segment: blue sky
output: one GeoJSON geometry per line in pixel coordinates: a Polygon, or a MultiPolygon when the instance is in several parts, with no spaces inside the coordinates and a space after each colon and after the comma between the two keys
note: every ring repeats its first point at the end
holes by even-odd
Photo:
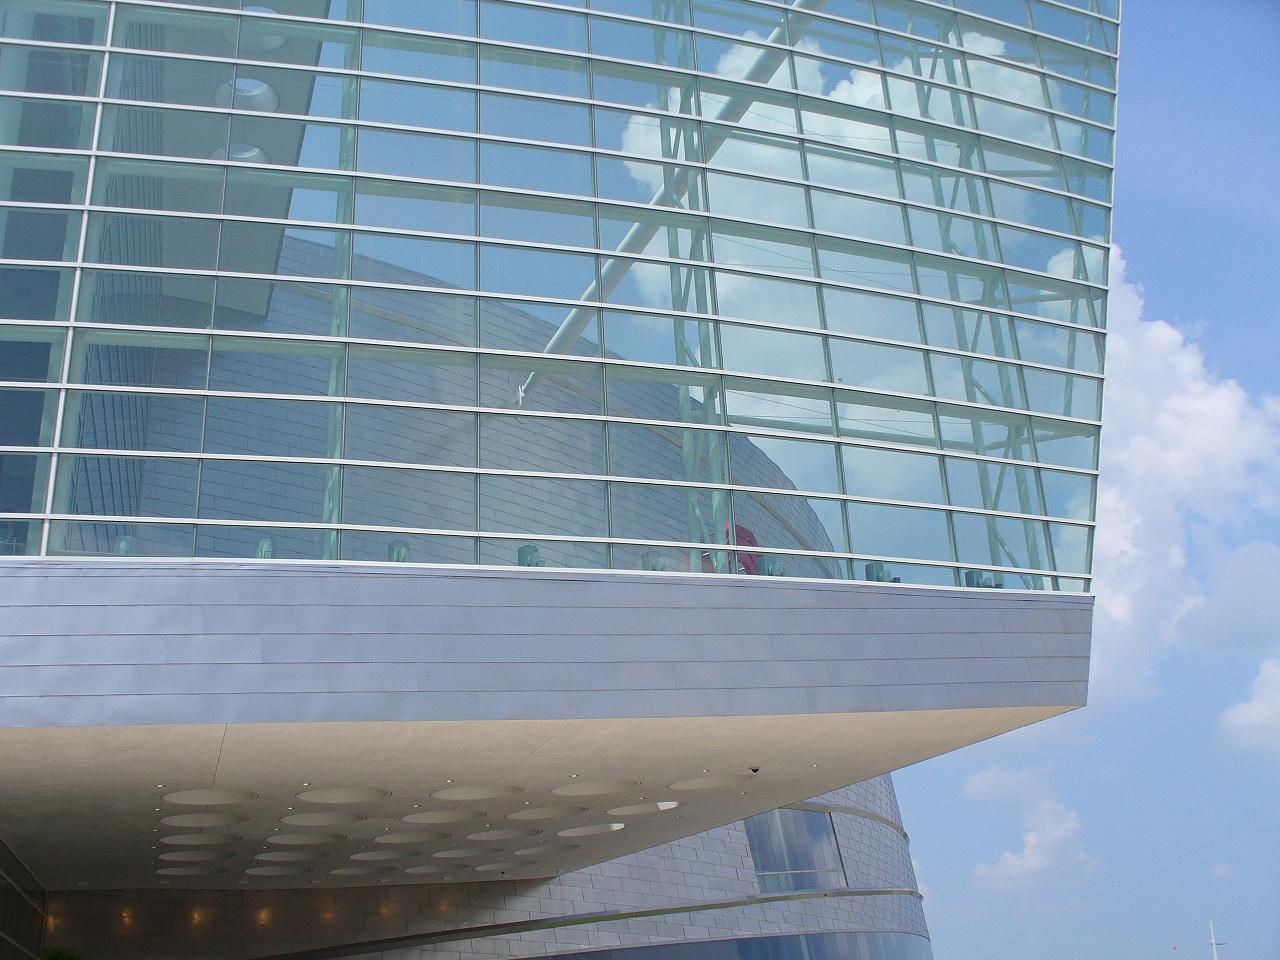
{"type": "Polygon", "coordinates": [[[1088,709],[907,769],[896,776],[938,960],[1197,959],[1209,957],[1208,920],[1217,921],[1222,960],[1280,957],[1280,300],[1273,289],[1280,274],[1280,0],[1127,0],[1122,45],[1119,149],[1114,236],[1123,257],[1114,266],[1096,574],[1098,599],[1091,701],[1088,709]]]}

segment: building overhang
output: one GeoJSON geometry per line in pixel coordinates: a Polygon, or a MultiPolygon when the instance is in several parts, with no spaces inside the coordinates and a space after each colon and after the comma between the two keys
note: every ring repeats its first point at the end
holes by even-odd
{"type": "Polygon", "coordinates": [[[0,670],[0,795],[7,842],[48,888],[289,887],[531,878],[568,872],[838,788],[1078,707],[1086,701],[1090,597],[908,588],[881,584],[554,571],[197,562],[41,560],[5,562],[0,591],[6,626],[0,670]]]}

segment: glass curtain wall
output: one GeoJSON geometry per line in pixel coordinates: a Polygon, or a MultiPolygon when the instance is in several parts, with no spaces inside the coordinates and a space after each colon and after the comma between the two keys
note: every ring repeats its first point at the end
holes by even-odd
{"type": "Polygon", "coordinates": [[[1107,0],[276,0],[267,4],[8,0],[0,10],[0,554],[239,558],[545,566],[846,579],[968,587],[1088,590],[1105,331],[1118,9],[1107,0]]]}

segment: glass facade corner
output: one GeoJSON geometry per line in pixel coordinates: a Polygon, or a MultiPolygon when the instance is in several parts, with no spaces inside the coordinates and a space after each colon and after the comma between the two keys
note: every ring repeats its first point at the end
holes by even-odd
{"type": "Polygon", "coordinates": [[[1118,0],[276,0],[270,1],[8,0],[0,10],[0,554],[236,558],[557,566],[1074,591],[1089,588],[1105,326],[1118,0]]]}

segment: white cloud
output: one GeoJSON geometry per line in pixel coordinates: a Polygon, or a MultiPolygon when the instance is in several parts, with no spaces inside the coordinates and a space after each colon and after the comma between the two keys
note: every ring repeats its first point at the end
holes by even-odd
{"type": "Polygon", "coordinates": [[[969,799],[985,801],[1014,799],[1020,803],[1023,830],[1021,850],[1005,850],[993,860],[977,864],[973,871],[974,881],[994,887],[1013,887],[1035,879],[1068,871],[1093,871],[1098,862],[1085,852],[1081,839],[1083,825],[1080,815],[1051,795],[1043,779],[1035,770],[1001,767],[991,767],[973,774],[965,784],[964,793],[969,799]]]}
{"type": "MultiPolygon", "coordinates": [[[[1212,583],[1201,582],[1208,572],[1229,562],[1242,531],[1275,515],[1280,498],[1280,399],[1252,397],[1238,381],[1218,377],[1209,369],[1201,349],[1170,323],[1145,319],[1141,288],[1126,279],[1123,255],[1113,252],[1103,445],[1094,569],[1098,602],[1094,649],[1093,694],[1102,698],[1151,692],[1154,665],[1176,641],[1194,638],[1195,611],[1213,602],[1212,583]]],[[[1253,604],[1235,603],[1230,615],[1214,624],[1214,643],[1235,644],[1237,633],[1256,632],[1259,604],[1275,615],[1275,600],[1266,605],[1259,598],[1274,596],[1266,591],[1253,594],[1253,604]]]]}
{"type": "Polygon", "coordinates": [[[1263,662],[1253,683],[1250,699],[1233,705],[1224,711],[1219,718],[1219,728],[1228,745],[1235,749],[1253,754],[1264,753],[1280,760],[1280,659],[1268,659],[1263,662]]]}
{"type": "Polygon", "coordinates": [[[1209,871],[1209,878],[1216,881],[1225,881],[1231,879],[1234,875],[1234,869],[1232,865],[1227,863],[1217,863],[1212,866],[1209,871]]]}
{"type": "Polygon", "coordinates": [[[1023,848],[1018,851],[1004,851],[995,861],[979,863],[972,873],[976,881],[994,886],[1014,886],[1071,867],[1092,871],[1098,863],[1084,851],[1080,839],[1083,824],[1078,813],[1051,799],[1044,799],[1023,810],[1023,848]]]}

